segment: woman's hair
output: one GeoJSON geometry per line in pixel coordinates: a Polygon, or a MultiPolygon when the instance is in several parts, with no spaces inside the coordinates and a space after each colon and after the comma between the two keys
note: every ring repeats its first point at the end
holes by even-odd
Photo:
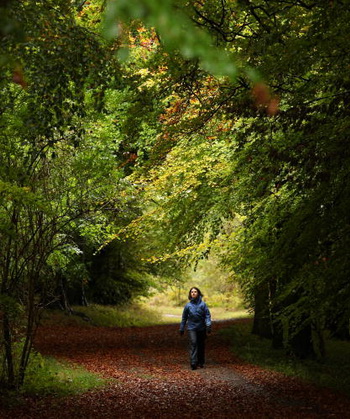
{"type": "Polygon", "coordinates": [[[198,293],[199,298],[200,297],[203,297],[203,295],[200,290],[199,288],[195,287],[191,287],[189,291],[188,298],[190,301],[191,299],[191,290],[196,289],[198,293]]]}

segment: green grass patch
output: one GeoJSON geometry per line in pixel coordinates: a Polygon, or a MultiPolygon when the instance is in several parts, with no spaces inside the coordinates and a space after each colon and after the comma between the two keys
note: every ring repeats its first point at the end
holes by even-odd
{"type": "MultiPolygon", "coordinates": [[[[71,325],[111,327],[124,327],[137,326],[141,327],[167,323],[179,323],[183,312],[183,306],[165,305],[155,305],[146,300],[125,306],[113,306],[91,305],[87,307],[77,306],[73,308],[75,312],[85,315],[89,320],[84,319],[81,315],[72,314],[70,315],[58,310],[48,310],[43,317],[43,324],[50,325],[60,324],[61,325],[71,325]]],[[[247,311],[230,309],[223,307],[210,307],[213,320],[223,320],[237,318],[247,317],[247,311]]]]}
{"type": "Polygon", "coordinates": [[[92,305],[88,307],[80,307],[79,310],[91,318],[93,324],[97,326],[114,327],[124,327],[137,326],[139,327],[157,324],[161,323],[161,316],[154,310],[152,310],[140,304],[134,304],[121,307],[117,307],[96,305],[92,305]]]}
{"type": "MultiPolygon", "coordinates": [[[[161,316],[163,323],[180,323],[184,306],[158,305],[153,307],[161,316]]],[[[226,320],[236,318],[243,318],[248,316],[247,310],[231,310],[226,308],[216,307],[209,307],[213,321],[218,320],[226,320]]]]}
{"type": "Polygon", "coordinates": [[[319,386],[331,388],[350,396],[350,342],[334,340],[326,340],[326,357],[321,360],[301,360],[297,358],[286,355],[284,350],[273,349],[270,340],[261,338],[251,333],[252,325],[250,321],[243,323],[238,323],[228,328],[220,331],[231,340],[233,352],[248,362],[256,364],[269,369],[281,372],[289,376],[294,376],[313,383],[319,386]]]}
{"type": "Polygon", "coordinates": [[[39,354],[33,352],[26,374],[23,388],[21,389],[23,393],[33,395],[48,395],[63,396],[82,393],[91,389],[100,387],[106,384],[106,380],[96,374],[90,372],[79,366],[55,360],[54,358],[49,358],[43,357],[39,354]]]}
{"type": "Polygon", "coordinates": [[[73,307],[73,314],[68,314],[58,310],[48,310],[43,317],[43,325],[50,325],[58,324],[63,325],[77,325],[107,327],[113,327],[148,326],[162,323],[161,322],[161,314],[141,303],[122,306],[105,306],[94,304],[86,307],[80,306],[73,307]],[[80,313],[80,315],[74,314],[75,313],[80,313]],[[83,314],[85,318],[82,317],[83,314]]]}
{"type": "Polygon", "coordinates": [[[23,397],[30,396],[37,396],[41,397],[50,396],[58,397],[80,394],[90,390],[102,387],[110,381],[105,379],[98,375],[90,372],[80,366],[56,360],[50,357],[43,357],[40,353],[32,352],[29,364],[27,369],[23,386],[18,390],[14,390],[0,389],[0,404],[7,408],[18,406],[23,403],[23,397]]]}

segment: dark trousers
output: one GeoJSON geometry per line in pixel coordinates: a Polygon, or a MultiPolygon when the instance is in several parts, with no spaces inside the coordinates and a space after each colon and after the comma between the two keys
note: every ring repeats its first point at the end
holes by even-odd
{"type": "Polygon", "coordinates": [[[204,365],[205,361],[205,349],[206,331],[201,331],[189,330],[188,332],[190,343],[190,362],[191,366],[204,365]]]}

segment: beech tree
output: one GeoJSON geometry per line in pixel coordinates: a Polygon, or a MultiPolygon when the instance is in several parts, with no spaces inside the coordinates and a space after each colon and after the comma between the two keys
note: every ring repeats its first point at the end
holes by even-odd
{"type": "MultiPolygon", "coordinates": [[[[1,246],[0,273],[1,349],[6,367],[2,381],[12,388],[22,384],[34,334],[38,312],[52,296],[60,274],[74,282],[70,261],[77,262],[78,280],[89,274],[84,258],[99,250],[101,261],[111,252],[129,257],[128,276],[122,285],[137,292],[144,288],[144,267],[154,261],[153,273],[171,277],[182,265],[207,256],[213,246],[232,275],[239,278],[248,305],[255,310],[254,332],[272,338],[273,343],[301,356],[324,355],[323,333],[326,328],[341,336],[349,336],[348,233],[349,228],[348,201],[349,152],[347,146],[349,87],[347,34],[349,13],[346,2],[277,1],[189,1],[173,4],[169,1],[107,2],[102,36],[101,20],[105,1],[73,2],[47,0],[42,2],[6,1],[1,3],[0,104],[0,222],[1,246]],[[14,348],[24,335],[19,364],[14,360],[14,348]]],[[[92,291],[103,299],[110,280],[106,276],[92,291]]],[[[96,269],[94,280],[106,272],[96,269]]],[[[113,283],[115,295],[122,289],[113,283]]]]}
{"type": "Polygon", "coordinates": [[[57,1],[33,2],[6,2],[3,9],[9,31],[2,34],[2,58],[0,134],[0,189],[1,193],[0,212],[1,251],[0,268],[1,353],[4,366],[2,382],[10,388],[22,385],[40,310],[55,297],[57,267],[65,262],[64,257],[81,251],[74,238],[78,235],[96,239],[95,246],[99,247],[113,230],[113,222],[116,217],[111,210],[122,204],[117,191],[123,189],[115,155],[117,145],[106,135],[97,140],[85,130],[95,122],[94,110],[101,108],[103,94],[107,81],[118,78],[118,69],[101,37],[87,29],[76,20],[75,5],[57,1]],[[19,361],[13,354],[20,352],[19,361]]]}
{"type": "MultiPolygon", "coordinates": [[[[162,28],[157,19],[149,20],[150,2],[145,2],[143,11],[138,17],[152,23],[160,34],[160,49],[166,74],[162,76],[172,88],[170,92],[162,89],[165,106],[161,112],[162,127],[149,153],[154,169],[142,177],[149,210],[137,223],[162,228],[167,238],[162,258],[180,257],[194,249],[206,254],[215,239],[223,235],[223,221],[234,217],[237,226],[226,238],[224,261],[240,278],[248,303],[255,311],[254,332],[272,338],[275,345],[284,347],[299,356],[324,355],[323,332],[328,326],[336,333],[348,335],[349,308],[348,263],[346,255],[349,219],[346,211],[349,194],[347,190],[348,164],[347,136],[349,91],[348,86],[348,46],[346,40],[348,12],[345,2],[324,2],[278,1],[202,2],[192,1],[178,6],[194,24],[211,34],[212,46],[231,52],[243,70],[234,77],[223,77],[219,70],[210,75],[194,42],[191,54],[181,58],[177,53],[184,49],[167,45],[167,37],[162,44],[162,28]],[[249,68],[257,69],[251,78],[249,68]]],[[[149,92],[145,80],[140,90],[149,92]]],[[[156,75],[148,75],[149,85],[156,75]]],[[[167,14],[165,10],[159,9],[158,14],[167,14]]]]}

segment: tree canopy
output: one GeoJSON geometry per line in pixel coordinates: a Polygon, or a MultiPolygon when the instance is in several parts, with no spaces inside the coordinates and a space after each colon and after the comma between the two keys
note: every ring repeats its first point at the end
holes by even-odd
{"type": "Polygon", "coordinates": [[[273,343],[301,356],[324,355],[323,333],[327,328],[339,336],[349,336],[350,305],[349,272],[349,153],[348,149],[349,103],[348,4],[344,2],[222,0],[173,2],[162,0],[69,2],[48,0],[37,2],[7,0],[1,3],[0,150],[0,305],[2,336],[0,344],[7,368],[3,380],[13,387],[22,383],[40,309],[68,294],[76,301],[90,299],[109,304],[120,303],[144,292],[159,279],[176,280],[183,267],[207,256],[213,248],[233,280],[239,280],[248,306],[255,311],[254,333],[273,338],[273,343]],[[25,340],[18,368],[15,364],[13,352],[24,330],[25,340]]]}

